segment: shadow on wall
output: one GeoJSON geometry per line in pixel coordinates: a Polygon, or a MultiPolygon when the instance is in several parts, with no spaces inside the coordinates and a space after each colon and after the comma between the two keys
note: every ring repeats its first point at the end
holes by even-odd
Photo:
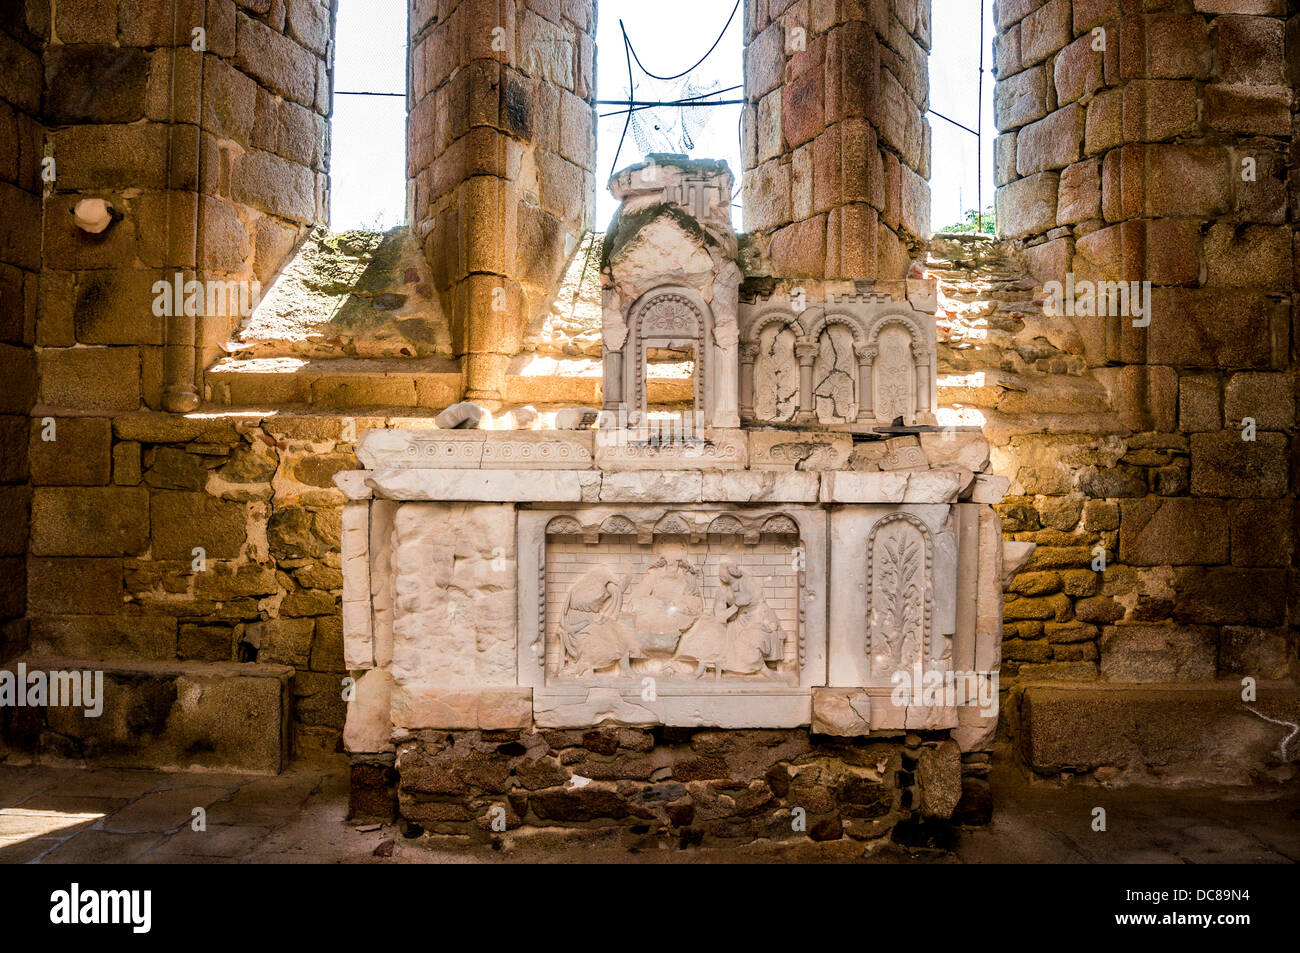
{"type": "Polygon", "coordinates": [[[236,336],[239,347],[230,354],[235,358],[290,357],[309,359],[365,358],[382,359],[452,357],[450,331],[419,246],[406,226],[383,232],[355,231],[333,234],[316,229],[301,245],[236,336]]]}

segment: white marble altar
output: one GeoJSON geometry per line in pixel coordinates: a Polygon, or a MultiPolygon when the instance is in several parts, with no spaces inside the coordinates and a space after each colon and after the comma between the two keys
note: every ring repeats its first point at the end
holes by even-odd
{"type": "MultiPolygon", "coordinates": [[[[373,754],[422,729],[587,728],[604,724],[807,729],[832,736],[923,730],[947,732],[965,750],[986,750],[997,722],[996,690],[977,707],[971,689],[933,693],[916,687],[996,673],[1000,660],[1003,577],[1023,565],[1033,544],[1003,543],[996,510],[1008,481],[988,472],[988,445],[976,428],[935,428],[934,290],[926,282],[908,281],[908,301],[871,290],[822,290],[821,301],[790,288],[744,295],[727,208],[732,184],[726,165],[658,156],[618,174],[610,185],[622,202],[603,254],[605,407],[590,429],[369,431],[358,442],[361,469],[337,475],[347,498],[343,539],[345,653],[355,679],[345,738],[350,752],[373,754]],[[646,384],[650,353],[691,356],[692,425],[666,431],[651,426],[646,384]]],[[[562,420],[589,422],[592,415],[568,414],[562,420]]]]}

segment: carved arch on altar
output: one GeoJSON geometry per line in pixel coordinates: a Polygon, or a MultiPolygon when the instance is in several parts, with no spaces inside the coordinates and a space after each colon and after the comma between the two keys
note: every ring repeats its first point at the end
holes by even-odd
{"type": "Polygon", "coordinates": [[[677,285],[664,285],[643,293],[628,311],[628,335],[623,347],[620,401],[631,411],[645,413],[648,405],[646,356],[651,348],[692,348],[694,362],[692,388],[696,412],[706,412],[713,389],[711,376],[715,357],[712,340],[713,315],[709,305],[692,289],[677,285]]]}

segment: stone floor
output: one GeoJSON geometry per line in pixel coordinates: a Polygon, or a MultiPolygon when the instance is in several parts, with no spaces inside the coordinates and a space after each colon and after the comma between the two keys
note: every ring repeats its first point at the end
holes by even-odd
{"type": "MultiPolygon", "coordinates": [[[[789,860],[847,862],[862,859],[862,845],[848,840],[786,848],[638,853],[596,848],[556,853],[523,848],[507,852],[434,850],[420,840],[406,841],[394,827],[369,825],[358,829],[346,824],[347,781],[340,768],[300,765],[278,777],[167,773],[103,769],[88,770],[0,765],[0,863],[480,863],[556,861],[681,863],[789,860]],[[196,807],[206,812],[206,831],[192,830],[196,807]]],[[[1011,768],[1003,768],[992,775],[997,812],[991,826],[962,830],[952,851],[907,851],[891,846],[866,859],[878,861],[1056,863],[1160,862],[1175,863],[1283,863],[1300,861],[1300,783],[1263,788],[1159,789],[1030,785],[1011,768]],[[1106,831],[1092,830],[1095,807],[1106,809],[1106,831]]]]}

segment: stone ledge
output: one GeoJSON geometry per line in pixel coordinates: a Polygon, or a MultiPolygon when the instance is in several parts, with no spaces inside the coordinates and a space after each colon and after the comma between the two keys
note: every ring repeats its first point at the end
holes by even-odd
{"type": "Polygon", "coordinates": [[[0,707],[1,749],[35,756],[42,761],[72,760],[96,765],[278,774],[289,762],[290,685],[295,670],[285,665],[147,661],[124,662],[48,656],[23,656],[0,667],[13,672],[21,662],[29,673],[36,671],[103,672],[103,712],[98,718],[87,717],[81,709],[60,707],[0,707]]]}
{"type": "Polygon", "coordinates": [[[663,684],[657,688],[654,700],[644,700],[639,685],[624,688],[560,686],[533,689],[533,717],[539,728],[580,728],[603,724],[642,726],[659,724],[676,727],[745,728],[796,728],[809,725],[812,717],[812,696],[809,690],[790,687],[729,694],[724,690],[663,684]]]}
{"type": "MultiPolygon", "coordinates": [[[[1242,702],[1240,682],[1211,682],[1173,686],[1150,685],[1037,685],[1024,687],[1020,708],[1022,755],[1030,768],[1040,774],[1134,765],[1170,766],[1189,765],[1256,768],[1278,760],[1278,744],[1291,729],[1270,722],[1246,709],[1246,705],[1272,718],[1300,724],[1300,687],[1290,683],[1259,682],[1256,703],[1242,702]]],[[[1294,738],[1287,753],[1292,761],[1300,757],[1300,746],[1294,738]]]]}
{"type": "MultiPolygon", "coordinates": [[[[455,469],[392,466],[369,471],[343,471],[334,480],[350,499],[379,498],[410,501],[543,502],[600,502],[689,503],[704,501],[782,503],[952,504],[957,502],[963,486],[969,484],[969,471],[930,470],[910,472],[824,472],[723,471],[684,469],[625,470],[579,469],[455,469]]],[[[479,445],[468,440],[462,444],[474,453],[479,445]]]]}
{"type": "Polygon", "coordinates": [[[442,408],[458,401],[463,391],[463,377],[458,362],[448,359],[359,359],[309,360],[297,358],[222,359],[204,372],[204,385],[209,402],[218,405],[306,405],[318,408],[340,409],[377,406],[381,407],[442,408]]]}

